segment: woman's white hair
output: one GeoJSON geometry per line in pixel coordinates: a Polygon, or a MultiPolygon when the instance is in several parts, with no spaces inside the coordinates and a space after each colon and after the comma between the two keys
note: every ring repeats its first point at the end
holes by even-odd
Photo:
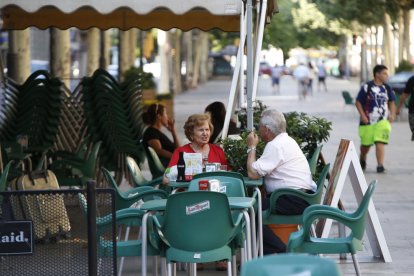
{"type": "Polygon", "coordinates": [[[260,124],[268,128],[273,134],[278,135],[278,134],[286,132],[286,121],[284,115],[280,112],[274,109],[269,109],[264,111],[263,111],[261,115],[260,124]]]}

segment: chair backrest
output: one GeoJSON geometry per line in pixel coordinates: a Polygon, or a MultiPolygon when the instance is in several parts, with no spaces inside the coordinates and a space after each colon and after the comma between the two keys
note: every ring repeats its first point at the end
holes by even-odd
{"type": "Polygon", "coordinates": [[[111,174],[106,168],[102,168],[102,170],[104,177],[108,184],[114,188],[116,193],[116,197],[118,197],[120,195],[124,195],[124,194],[119,188],[114,178],[111,174]]]}
{"type": "Polygon", "coordinates": [[[322,148],[322,145],[316,147],[310,159],[308,159],[308,161],[312,176],[315,175],[317,167],[317,165],[322,148]]]}
{"type": "MultiPolygon", "coordinates": [[[[4,168],[4,169],[0,177],[0,192],[2,192],[6,190],[7,180],[8,174],[12,161],[10,161],[4,168]]],[[[3,196],[0,195],[0,205],[3,201],[3,196]]]]}
{"type": "Polygon", "coordinates": [[[227,171],[216,171],[212,172],[205,172],[197,174],[193,176],[193,179],[197,179],[206,177],[215,176],[227,176],[237,178],[243,181],[244,183],[244,178],[242,174],[237,172],[227,171]]]}
{"type": "Polygon", "coordinates": [[[139,185],[144,183],[148,181],[144,178],[144,177],[141,170],[136,162],[132,157],[128,156],[126,156],[126,161],[128,169],[133,179],[135,186],[139,186],[139,185]]]}
{"type": "Polygon", "coordinates": [[[330,169],[330,163],[326,164],[322,170],[321,174],[320,174],[317,183],[316,181],[317,188],[314,194],[315,196],[314,201],[316,202],[313,204],[320,204],[324,188],[324,184],[330,169]]]}
{"type": "Polygon", "coordinates": [[[170,195],[167,201],[163,224],[161,229],[162,233],[166,240],[172,247],[188,251],[204,251],[211,250],[226,245],[234,235],[234,225],[227,196],[221,193],[205,191],[195,191],[191,192],[186,192],[170,195]]]}
{"type": "Polygon", "coordinates": [[[95,171],[96,167],[96,163],[98,156],[99,151],[102,143],[101,141],[98,141],[93,147],[89,156],[85,163],[85,168],[84,172],[85,176],[92,177],[94,176],[95,171]]]}
{"type": "Polygon", "coordinates": [[[323,276],[327,275],[332,276],[339,276],[340,274],[337,264],[333,260],[317,256],[297,254],[278,254],[276,255],[271,255],[249,261],[244,264],[241,268],[241,276],[249,276],[253,275],[268,276],[274,276],[277,270],[277,276],[296,276],[300,275],[317,276],[323,276]]]}
{"type": "Polygon", "coordinates": [[[347,91],[342,91],[342,95],[345,101],[345,104],[350,105],[354,103],[353,100],[353,99],[349,92],[347,91]]]}
{"type": "Polygon", "coordinates": [[[7,182],[8,172],[9,172],[12,161],[10,161],[4,168],[4,169],[0,177],[0,192],[1,192],[5,191],[7,182]]]}
{"type": "Polygon", "coordinates": [[[161,162],[157,154],[153,148],[148,146],[146,146],[145,149],[147,156],[148,165],[149,165],[152,176],[154,178],[161,176],[164,174],[165,168],[161,162]]]}
{"type": "Polygon", "coordinates": [[[245,197],[246,195],[245,186],[243,180],[242,180],[238,177],[219,175],[210,175],[212,176],[208,176],[200,178],[196,178],[192,179],[189,185],[188,191],[197,191],[199,190],[198,182],[203,179],[208,180],[216,179],[220,181],[220,187],[225,187],[223,193],[224,193],[228,196],[237,197],[245,197]]]}

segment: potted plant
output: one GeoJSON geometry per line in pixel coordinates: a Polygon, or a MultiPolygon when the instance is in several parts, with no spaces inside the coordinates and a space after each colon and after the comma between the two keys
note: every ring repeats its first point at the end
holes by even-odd
{"type": "MultiPolygon", "coordinates": [[[[330,134],[332,123],[323,118],[307,115],[306,113],[290,112],[284,114],[287,122],[287,132],[298,144],[307,158],[309,158],[318,145],[328,140],[330,134]]],[[[221,141],[224,150],[228,159],[229,164],[234,170],[247,176],[246,164],[247,160],[247,151],[246,137],[249,131],[245,130],[240,133],[240,139],[228,138],[221,141]]],[[[260,102],[254,109],[254,118],[253,123],[256,129],[257,129],[262,111],[267,107],[260,102]]],[[[242,126],[246,126],[246,114],[245,110],[242,110],[237,113],[242,126]]],[[[260,140],[256,150],[257,158],[262,155],[265,144],[260,140]]],[[[318,166],[318,171],[320,171],[320,166],[318,166]]]]}
{"type": "Polygon", "coordinates": [[[153,74],[144,71],[140,68],[135,67],[131,67],[131,68],[124,72],[123,77],[124,77],[124,81],[122,85],[125,86],[130,83],[139,79],[140,81],[142,92],[143,101],[155,101],[156,99],[156,93],[155,89],[156,85],[154,79],[153,74]]]}

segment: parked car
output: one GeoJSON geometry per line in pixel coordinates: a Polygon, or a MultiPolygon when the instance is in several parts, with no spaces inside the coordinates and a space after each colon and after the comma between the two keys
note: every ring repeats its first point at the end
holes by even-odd
{"type": "Polygon", "coordinates": [[[414,75],[414,72],[412,71],[404,71],[397,73],[394,75],[389,77],[387,83],[389,84],[396,94],[397,95],[401,95],[403,92],[405,88],[407,82],[410,77],[414,75]]]}
{"type": "Polygon", "coordinates": [[[259,75],[267,75],[271,76],[272,72],[272,68],[269,63],[268,63],[264,61],[262,61],[261,63],[260,61],[259,68],[259,75]]]}

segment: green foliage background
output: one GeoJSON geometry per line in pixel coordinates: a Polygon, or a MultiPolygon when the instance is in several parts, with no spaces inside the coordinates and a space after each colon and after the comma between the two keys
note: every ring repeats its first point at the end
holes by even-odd
{"type": "MultiPolygon", "coordinates": [[[[333,124],[324,118],[307,115],[306,113],[288,112],[289,113],[284,113],[287,125],[287,132],[298,144],[307,158],[310,158],[317,146],[321,145],[324,142],[328,141],[333,124]]],[[[241,173],[247,177],[246,163],[247,161],[247,148],[246,138],[249,132],[245,130],[240,135],[242,139],[227,138],[221,141],[224,150],[229,163],[233,170],[241,173]]],[[[256,129],[258,128],[261,112],[267,108],[259,100],[257,104],[254,108],[254,117],[253,122],[256,129]]],[[[236,114],[238,114],[239,120],[242,124],[242,129],[245,129],[246,115],[246,111],[243,109],[236,114]]],[[[265,145],[263,141],[259,141],[256,150],[257,157],[260,157],[263,152],[265,145]]]]}

